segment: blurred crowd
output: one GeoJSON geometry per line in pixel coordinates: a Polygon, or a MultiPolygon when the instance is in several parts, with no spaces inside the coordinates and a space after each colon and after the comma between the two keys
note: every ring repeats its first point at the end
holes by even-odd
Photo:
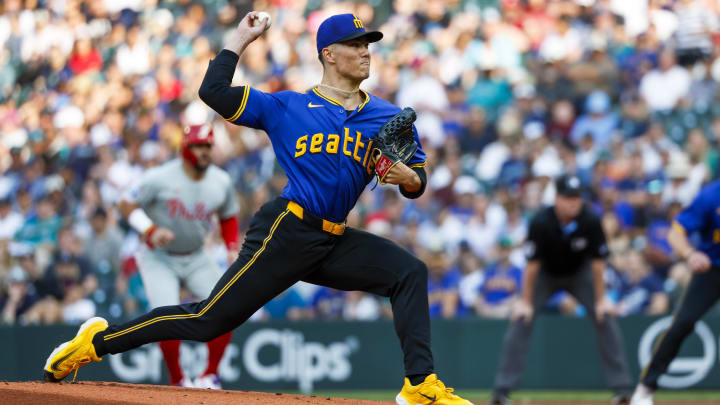
{"type": "MultiPolygon", "coordinates": [[[[288,89],[302,92],[321,81],[321,67],[314,48],[316,27],[329,15],[352,11],[370,28],[382,30],[385,39],[372,46],[371,77],[361,86],[375,95],[418,111],[417,127],[428,157],[428,190],[419,200],[406,200],[392,187],[367,187],[347,223],[393,239],[428,263],[431,316],[441,318],[482,317],[505,318],[521,290],[524,264],[523,245],[531,215],[554,200],[553,179],[564,173],[576,173],[584,181],[586,201],[601,218],[610,250],[606,278],[608,292],[622,316],[671,312],[691,274],[673,254],[665,238],[674,215],[693,198],[703,184],[719,177],[720,105],[716,101],[720,79],[719,2],[707,0],[406,0],[357,2],[320,0],[225,1],[193,0],[4,0],[0,6],[0,318],[3,323],[75,323],[97,314],[113,320],[127,319],[149,309],[133,255],[142,243],[115,210],[120,196],[144,170],[175,157],[184,125],[211,122],[215,132],[214,162],[230,173],[241,202],[241,230],[261,204],[279,194],[286,181],[263,132],[228,124],[198,100],[197,91],[208,63],[243,15],[252,9],[269,11],[273,27],[243,53],[233,82],[270,92],[288,89]]],[[[265,306],[252,319],[374,319],[390,317],[389,303],[364,293],[336,291],[298,283],[265,306]]],[[[586,310],[561,291],[549,301],[546,310],[581,317],[586,310]]],[[[223,242],[215,231],[206,246],[221,265],[226,266],[223,242]]]]}

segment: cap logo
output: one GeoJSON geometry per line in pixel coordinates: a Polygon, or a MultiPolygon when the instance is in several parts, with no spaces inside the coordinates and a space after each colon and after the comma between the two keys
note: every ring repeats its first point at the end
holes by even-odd
{"type": "Polygon", "coordinates": [[[362,21],[357,17],[358,16],[353,15],[353,21],[355,28],[364,28],[362,21]]]}
{"type": "Polygon", "coordinates": [[[577,188],[580,186],[580,182],[578,178],[577,177],[573,177],[568,180],[568,185],[573,188],[577,188]]]}
{"type": "Polygon", "coordinates": [[[209,129],[209,127],[207,126],[202,126],[198,135],[198,136],[200,139],[204,139],[208,137],[209,129]]]}

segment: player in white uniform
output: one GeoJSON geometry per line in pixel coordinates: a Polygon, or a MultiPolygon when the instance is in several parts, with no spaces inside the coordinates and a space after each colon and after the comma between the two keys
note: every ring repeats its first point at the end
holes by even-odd
{"type": "MultiPolygon", "coordinates": [[[[120,211],[134,229],[143,235],[147,246],[137,253],[136,257],[150,304],[154,307],[180,304],[180,281],[198,298],[207,298],[223,272],[219,267],[203,250],[204,240],[211,228],[214,214],[219,218],[221,234],[228,250],[228,259],[231,264],[238,257],[238,202],[230,177],[225,171],[211,164],[211,149],[213,142],[213,134],[209,124],[186,127],[180,157],[148,170],[119,206],[120,211]]],[[[220,381],[217,375],[217,368],[231,336],[230,332],[208,342],[208,366],[204,374],[193,381],[183,375],[180,365],[179,340],[169,340],[159,342],[169,372],[171,385],[191,387],[220,389],[220,381]]]]}

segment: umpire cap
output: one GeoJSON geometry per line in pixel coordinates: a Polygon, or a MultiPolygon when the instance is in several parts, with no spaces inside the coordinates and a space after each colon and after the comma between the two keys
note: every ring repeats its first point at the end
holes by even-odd
{"type": "Polygon", "coordinates": [[[322,50],[332,44],[359,38],[364,38],[369,42],[377,42],[383,38],[383,34],[378,31],[366,31],[362,22],[359,18],[352,14],[340,14],[329,17],[322,22],[317,31],[317,50],[320,54],[322,50]]]}
{"type": "Polygon", "coordinates": [[[556,181],[556,188],[557,194],[567,197],[580,197],[582,190],[582,184],[578,176],[572,175],[564,175],[559,177],[556,181]]]}

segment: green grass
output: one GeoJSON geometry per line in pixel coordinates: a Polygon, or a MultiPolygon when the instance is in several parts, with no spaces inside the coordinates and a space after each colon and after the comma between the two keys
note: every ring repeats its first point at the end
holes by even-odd
{"type": "MultiPolygon", "coordinates": [[[[544,390],[522,390],[513,393],[512,398],[516,404],[531,401],[553,401],[569,403],[575,401],[609,403],[613,394],[609,391],[566,391],[544,390]]],[[[661,391],[655,396],[658,402],[666,401],[685,402],[707,402],[712,401],[720,404],[720,391],[661,391]]],[[[385,401],[392,401],[398,391],[372,390],[365,391],[314,391],[312,395],[324,397],[346,398],[385,401]]],[[[490,390],[465,390],[461,389],[457,392],[462,396],[480,404],[490,399],[490,390]]]]}

